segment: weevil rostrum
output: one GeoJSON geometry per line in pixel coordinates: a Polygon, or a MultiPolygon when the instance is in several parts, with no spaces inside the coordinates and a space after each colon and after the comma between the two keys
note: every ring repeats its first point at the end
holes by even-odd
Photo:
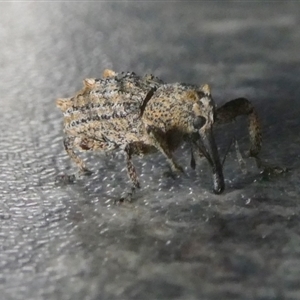
{"type": "Polygon", "coordinates": [[[216,107],[212,98],[209,85],[205,84],[200,86],[178,83],[166,84],[160,79],[152,75],[139,76],[134,73],[117,73],[111,70],[105,70],[101,79],[88,78],[84,80],[84,86],[74,97],[57,99],[56,103],[64,115],[64,148],[83,174],[88,174],[89,172],[82,159],[75,153],[75,149],[83,151],[105,151],[119,150],[124,152],[126,159],[128,174],[132,184],[131,190],[125,198],[129,201],[136,189],[140,187],[138,176],[132,161],[132,155],[142,155],[159,151],[165,156],[173,173],[179,173],[183,170],[176,162],[172,154],[185,140],[191,144],[191,166],[195,168],[194,154],[205,156],[211,167],[213,180],[213,192],[220,195],[225,189],[222,164],[215,141],[213,131],[214,126],[230,122],[240,115],[247,115],[249,120],[250,156],[257,157],[261,147],[261,129],[257,114],[251,102],[244,98],[233,99],[219,108],[216,107]]]}

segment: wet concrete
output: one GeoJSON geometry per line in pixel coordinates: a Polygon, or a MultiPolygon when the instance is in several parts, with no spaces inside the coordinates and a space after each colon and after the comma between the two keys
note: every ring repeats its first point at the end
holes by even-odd
{"type": "MultiPolygon", "coordinates": [[[[273,299],[300,299],[300,218],[299,181],[300,177],[299,96],[300,38],[299,25],[300,5],[296,2],[241,3],[237,2],[187,3],[183,2],[124,2],[2,3],[0,14],[0,68],[1,138],[0,161],[0,283],[1,299],[88,299],[273,299]],[[205,160],[198,160],[195,172],[189,168],[189,150],[181,148],[176,154],[186,173],[175,180],[162,176],[168,165],[160,154],[134,160],[141,177],[142,189],[133,205],[116,206],[112,203],[128,185],[123,157],[111,158],[96,154],[86,155],[87,162],[94,171],[93,175],[68,186],[56,185],[55,178],[59,173],[75,171],[62,146],[62,115],[53,102],[58,97],[70,96],[81,87],[83,77],[99,77],[104,68],[155,74],[168,82],[210,83],[215,101],[219,105],[240,95],[249,98],[257,108],[263,124],[263,144],[262,157],[270,163],[291,168],[287,174],[273,177],[263,177],[250,159],[247,163],[249,173],[243,174],[239,168],[234,151],[230,152],[225,165],[226,192],[218,196],[212,194],[210,170],[205,160]]],[[[247,150],[248,144],[245,121],[241,119],[235,123],[215,130],[221,154],[234,134],[238,137],[242,151],[247,150]]]]}

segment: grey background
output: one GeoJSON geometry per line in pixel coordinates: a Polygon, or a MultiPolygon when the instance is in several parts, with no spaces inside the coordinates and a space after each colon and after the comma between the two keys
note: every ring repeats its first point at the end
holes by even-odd
{"type": "MultiPolygon", "coordinates": [[[[0,159],[0,299],[187,299],[300,299],[300,211],[299,186],[300,171],[299,102],[300,89],[299,74],[300,60],[299,2],[189,2],[185,1],[171,2],[84,2],[0,3],[0,134],[1,138],[0,159]],[[141,177],[142,189],[133,205],[116,206],[112,203],[128,185],[123,157],[111,158],[96,154],[85,155],[94,175],[69,186],[57,185],[55,179],[58,174],[75,171],[62,146],[62,114],[55,106],[55,98],[71,96],[82,86],[82,80],[87,77],[99,77],[106,67],[118,71],[134,71],[139,74],[153,73],[168,82],[210,83],[215,101],[219,105],[240,95],[249,98],[257,108],[263,124],[263,143],[262,157],[270,163],[291,168],[290,173],[265,179],[256,168],[253,161],[247,160],[248,174],[243,174],[239,168],[234,151],[230,152],[225,165],[226,192],[219,196],[211,194],[211,174],[206,160],[199,160],[196,171],[189,169],[189,150],[183,147],[176,154],[186,173],[175,181],[162,175],[168,166],[160,153],[134,161],[141,177]]],[[[234,134],[238,136],[243,152],[248,146],[246,123],[242,118],[234,124],[215,130],[221,154],[234,134]]]]}

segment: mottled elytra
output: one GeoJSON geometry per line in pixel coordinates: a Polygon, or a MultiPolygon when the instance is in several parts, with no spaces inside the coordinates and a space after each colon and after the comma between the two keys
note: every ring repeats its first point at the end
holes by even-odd
{"type": "Polygon", "coordinates": [[[64,145],[67,152],[83,174],[90,173],[83,161],[74,150],[89,151],[106,151],[119,150],[125,153],[129,178],[132,183],[131,192],[125,197],[129,201],[136,189],[140,187],[136,170],[131,159],[133,155],[141,155],[160,151],[166,158],[173,173],[182,172],[182,168],[177,164],[172,154],[185,140],[191,144],[191,166],[195,168],[194,154],[205,156],[211,167],[213,180],[213,192],[219,194],[223,192],[225,186],[222,166],[213,134],[213,126],[230,122],[240,115],[248,115],[249,122],[250,150],[250,156],[257,157],[261,147],[261,132],[257,114],[251,103],[245,98],[234,99],[219,108],[216,107],[212,98],[210,88],[207,84],[200,86],[178,83],[167,84],[158,78],[152,75],[139,76],[134,73],[117,73],[111,70],[105,70],[101,78],[97,79],[91,78],[85,79],[83,88],[73,97],[57,99],[56,103],[64,115],[64,145]]]}

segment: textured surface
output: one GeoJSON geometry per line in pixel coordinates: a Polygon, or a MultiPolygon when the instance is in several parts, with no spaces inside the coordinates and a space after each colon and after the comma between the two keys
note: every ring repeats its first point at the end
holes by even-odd
{"type": "MultiPolygon", "coordinates": [[[[1,299],[88,299],[294,299],[300,299],[300,217],[299,182],[300,176],[299,97],[300,93],[299,74],[300,60],[299,5],[297,1],[289,3],[269,2],[265,4],[228,2],[224,4],[217,3],[145,2],[136,4],[132,2],[94,3],[1,3],[0,18],[0,99],[1,103],[0,196],[0,281],[1,299]],[[59,186],[54,181],[58,173],[75,171],[62,146],[62,117],[54,102],[56,98],[71,95],[81,87],[83,78],[99,76],[105,68],[155,74],[167,82],[181,81],[195,84],[210,83],[217,104],[239,96],[245,96],[252,100],[263,120],[263,157],[271,162],[292,168],[288,174],[275,178],[262,178],[252,161],[248,162],[248,174],[241,174],[233,152],[229,154],[224,172],[227,189],[222,196],[212,195],[209,167],[205,161],[199,161],[195,172],[189,168],[189,153],[187,149],[178,150],[177,156],[187,173],[175,181],[162,175],[167,165],[163,157],[158,154],[135,160],[143,188],[138,201],[131,206],[115,207],[112,203],[126,186],[126,173],[123,158],[111,158],[100,155],[87,155],[87,163],[95,171],[94,175],[69,186],[59,186]]],[[[241,149],[247,149],[245,122],[240,120],[235,124],[216,130],[217,142],[223,152],[234,132],[240,139],[241,149]]]]}

